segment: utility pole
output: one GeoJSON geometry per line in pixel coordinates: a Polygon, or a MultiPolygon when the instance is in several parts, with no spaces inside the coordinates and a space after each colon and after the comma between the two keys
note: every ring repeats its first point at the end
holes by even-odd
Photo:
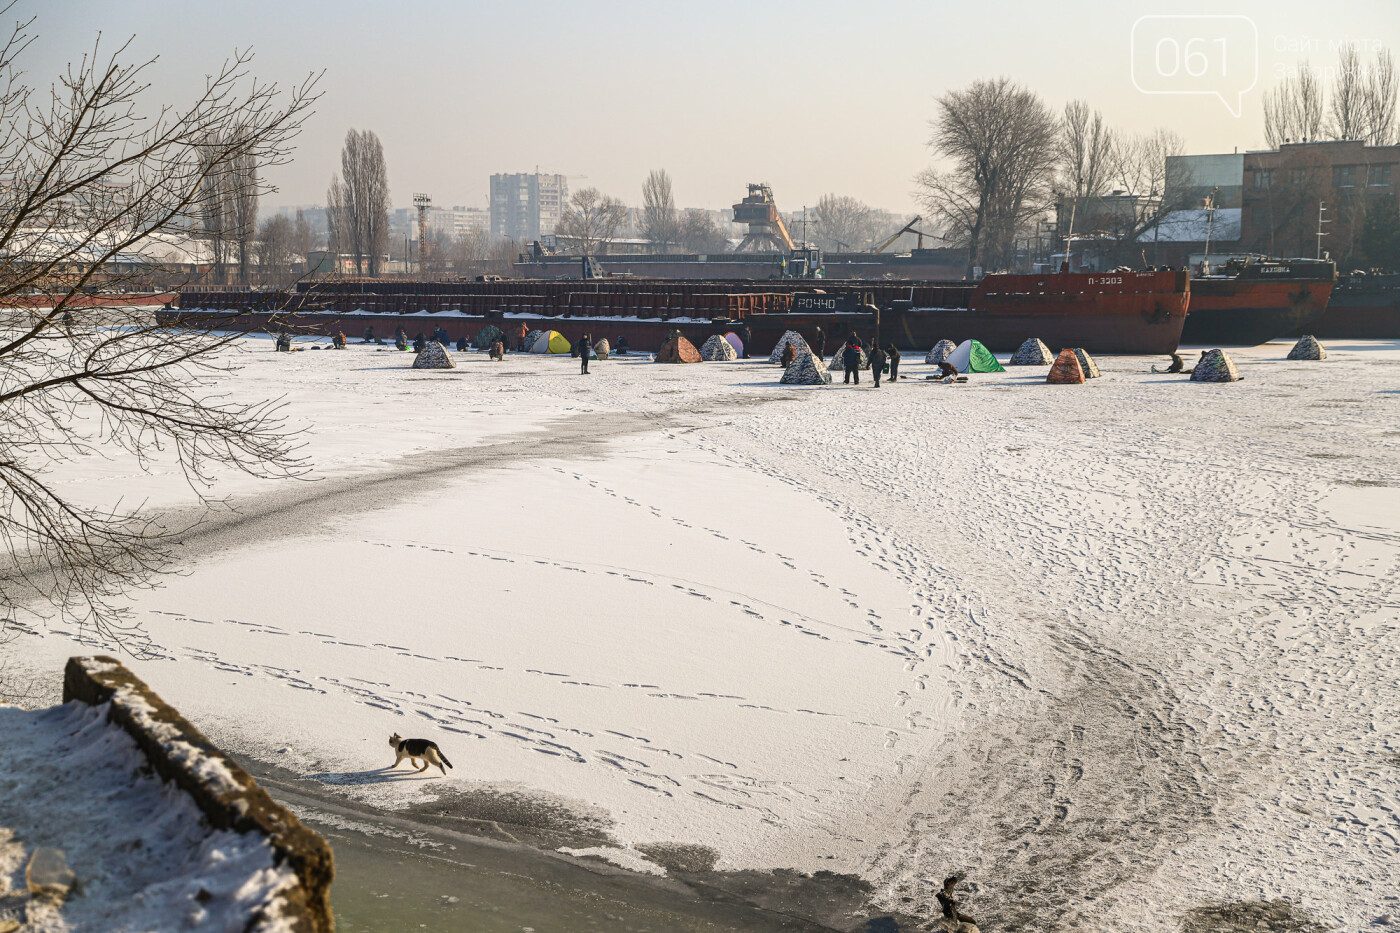
{"type": "Polygon", "coordinates": [[[422,272],[422,267],[428,254],[427,231],[426,219],[428,210],[431,204],[431,198],[425,193],[414,193],[413,202],[417,208],[419,232],[419,271],[422,272]]]}
{"type": "Polygon", "coordinates": [[[807,234],[807,228],[809,223],[814,226],[819,224],[821,221],[814,220],[808,221],[808,208],[804,205],[801,223],[802,229],[802,244],[804,248],[808,245],[807,234]]]}
{"type": "Polygon", "coordinates": [[[1322,260],[1322,239],[1328,234],[1323,231],[1323,224],[1333,222],[1324,218],[1326,210],[1324,202],[1320,200],[1319,203],[1317,237],[1317,246],[1316,259],[1322,260]]]}

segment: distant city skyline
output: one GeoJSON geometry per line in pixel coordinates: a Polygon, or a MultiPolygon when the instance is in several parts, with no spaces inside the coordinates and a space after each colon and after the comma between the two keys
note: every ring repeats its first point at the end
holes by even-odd
{"type": "MultiPolygon", "coordinates": [[[[1162,13],[1154,3],[1096,0],[1063,15],[1056,6],[1003,0],[979,5],[899,1],[861,6],[822,0],[802,4],[715,2],[660,6],[641,2],[532,4],[528,16],[512,5],[407,2],[391,12],[364,2],[191,4],[142,0],[99,6],[81,0],[23,1],[9,13],[18,19],[37,13],[36,41],[23,60],[30,80],[46,86],[89,49],[100,31],[107,54],[134,35],[126,61],[160,56],[149,74],[151,103],[191,101],[208,73],[237,48],[254,48],[253,75],[288,87],[310,71],[324,70],[322,98],[289,164],[268,173],[280,190],[266,198],[267,206],[322,203],[347,129],[374,130],[384,143],[393,206],[408,206],[415,191],[427,192],[436,204],[488,208],[491,175],[541,172],[565,175],[571,190],[592,186],[637,205],[648,170],[663,167],[673,176],[677,205],[720,209],[742,198],[748,182],[767,182],[784,212],[799,212],[827,193],[845,194],[894,213],[917,213],[914,175],[933,162],[926,144],[937,95],[979,79],[1005,75],[1035,90],[1055,111],[1076,97],[1103,111],[1111,126],[1134,133],[1164,126],[1182,135],[1191,154],[1263,148],[1261,97],[1279,75],[1306,57],[1313,66],[1334,64],[1338,42],[1359,42],[1364,56],[1400,45],[1400,18],[1392,0],[1339,0],[1325,9],[1297,0],[1235,3],[1213,33],[1195,47],[1230,57],[1232,73],[1220,90],[1242,109],[1238,118],[1213,94],[1143,93],[1185,87],[1163,77],[1181,46],[1154,44],[1161,22],[1133,31],[1140,16],[1162,13]],[[1155,83],[1132,77],[1153,48],[1158,59],[1155,83]],[[1248,88],[1247,59],[1256,50],[1258,79],[1248,88]]],[[[1209,32],[1217,26],[1205,20],[1188,26],[1209,32]]]]}

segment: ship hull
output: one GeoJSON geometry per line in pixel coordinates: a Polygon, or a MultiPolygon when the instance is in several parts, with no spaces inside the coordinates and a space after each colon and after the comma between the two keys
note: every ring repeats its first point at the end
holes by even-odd
{"type": "Polygon", "coordinates": [[[410,335],[442,325],[454,340],[492,323],[512,322],[556,329],[570,339],[586,330],[597,335],[624,334],[637,349],[654,349],[674,327],[693,340],[748,324],[755,351],[766,352],[785,330],[794,328],[810,339],[819,326],[828,338],[842,339],[853,329],[866,341],[874,337],[905,350],[925,350],[942,337],[973,336],[996,351],[1009,352],[1030,336],[1099,353],[1166,353],[1177,348],[1189,296],[1189,280],[1186,272],[1153,271],[1116,274],[991,275],[978,282],[879,283],[839,281],[765,283],[626,280],[551,282],[523,280],[496,283],[322,282],[293,293],[191,290],[181,296],[181,309],[253,313],[240,326],[266,320],[273,311],[296,311],[299,323],[321,330],[333,327],[353,337],[371,322],[382,335],[402,326],[410,335]]]}
{"type": "Polygon", "coordinates": [[[904,349],[927,349],[941,339],[977,339],[995,352],[1014,352],[1027,338],[1039,338],[1052,348],[1079,347],[1100,354],[1166,354],[1177,349],[1187,314],[1190,286],[1186,272],[1150,271],[1098,275],[1073,274],[988,276],[968,294],[965,307],[954,301],[937,307],[914,307],[891,314],[881,327],[904,349]]]}
{"type": "Polygon", "coordinates": [[[1211,276],[1193,279],[1190,309],[1182,335],[1182,344],[1196,346],[1255,346],[1286,335],[1318,319],[1326,309],[1335,284],[1335,273],[1330,263],[1308,263],[1293,267],[1283,262],[1258,264],[1261,269],[1279,269],[1274,278],[1266,278],[1250,269],[1238,276],[1226,277],[1211,276]]]}
{"type": "Polygon", "coordinates": [[[1326,309],[1320,317],[1293,332],[1290,336],[1299,336],[1304,332],[1326,339],[1400,339],[1400,275],[1370,277],[1341,283],[1333,292],[1326,309]]]}

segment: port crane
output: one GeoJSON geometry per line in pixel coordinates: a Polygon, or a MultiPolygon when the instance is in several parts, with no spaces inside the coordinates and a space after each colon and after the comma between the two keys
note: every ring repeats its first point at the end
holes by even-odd
{"type": "Polygon", "coordinates": [[[882,253],[892,245],[902,236],[906,233],[915,233],[918,238],[917,249],[924,249],[923,241],[926,236],[935,240],[942,240],[946,238],[918,230],[916,225],[920,223],[922,218],[916,215],[909,223],[874,248],[869,251],[874,254],[882,253]]]}
{"type": "Polygon", "coordinates": [[[793,253],[797,248],[778,210],[769,185],[761,183],[747,185],[748,195],[740,202],[733,205],[733,222],[748,224],[748,231],[735,252],[742,252],[751,248],[755,251],[771,248],[786,253],[793,253]]]}

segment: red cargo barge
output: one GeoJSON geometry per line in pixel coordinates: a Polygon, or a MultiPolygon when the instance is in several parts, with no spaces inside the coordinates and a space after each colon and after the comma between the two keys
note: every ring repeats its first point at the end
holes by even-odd
{"type": "Polygon", "coordinates": [[[1012,352],[1026,339],[1037,336],[1053,349],[1080,347],[1097,354],[1165,354],[1177,350],[1187,313],[1192,284],[1186,271],[1138,271],[1105,273],[1001,274],[988,276],[978,283],[913,288],[914,295],[906,302],[898,302],[882,322],[882,335],[909,349],[928,348],[941,339],[977,339],[996,352],[1012,352]]]}
{"type": "Polygon", "coordinates": [[[1186,272],[1153,271],[1103,274],[991,275],[977,283],[909,283],[819,280],[772,282],[722,282],[645,280],[460,282],[346,281],[309,283],[293,293],[238,290],[191,290],[181,295],[181,314],[201,311],[239,314],[235,327],[258,327],[277,313],[294,312],[299,326],[323,334],[341,330],[354,339],[370,324],[383,336],[402,326],[410,336],[442,327],[452,339],[471,337],[489,324],[558,330],[571,340],[584,331],[611,339],[623,334],[637,350],[655,350],[673,328],[695,341],[747,325],[753,351],[767,353],[785,330],[794,328],[810,339],[819,326],[829,338],[840,339],[853,328],[868,340],[874,335],[878,308],[880,339],[911,351],[924,351],[939,339],[974,337],[996,351],[1010,351],[1031,336],[1058,346],[1077,346],[1099,353],[1165,353],[1176,349],[1187,307],[1189,281],[1186,272]]]}
{"type": "Polygon", "coordinates": [[[1190,310],[1181,336],[1184,344],[1210,347],[1233,346],[1255,346],[1305,327],[1324,313],[1336,282],[1335,263],[1323,260],[1295,259],[1272,260],[1251,258],[1230,261],[1222,266],[1219,274],[1192,278],[1190,310]]]}

